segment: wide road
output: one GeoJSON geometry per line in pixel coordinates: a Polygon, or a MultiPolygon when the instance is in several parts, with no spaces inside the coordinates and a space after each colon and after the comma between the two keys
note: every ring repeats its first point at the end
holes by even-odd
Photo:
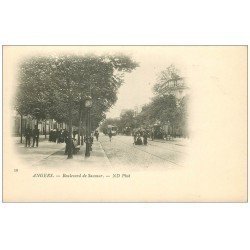
{"type": "Polygon", "coordinates": [[[125,136],[121,135],[113,136],[111,142],[110,141],[108,136],[100,135],[99,141],[101,142],[102,147],[106,154],[112,165],[113,166],[132,166],[150,167],[154,166],[173,167],[178,167],[183,166],[183,162],[186,154],[186,146],[180,144],[174,141],[167,142],[158,140],[159,141],[154,141],[148,140],[148,146],[140,145],[133,145],[133,136],[125,136]]]}

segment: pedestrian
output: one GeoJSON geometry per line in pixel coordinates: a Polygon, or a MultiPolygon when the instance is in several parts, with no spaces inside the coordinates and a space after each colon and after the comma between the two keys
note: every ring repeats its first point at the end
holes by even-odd
{"type": "Polygon", "coordinates": [[[110,141],[111,143],[112,136],[112,132],[110,130],[108,134],[109,135],[110,141]]]}
{"type": "Polygon", "coordinates": [[[33,140],[33,148],[35,144],[36,142],[36,147],[38,147],[39,136],[39,132],[38,125],[35,125],[35,127],[32,132],[33,140]]]}
{"type": "Polygon", "coordinates": [[[147,133],[148,132],[144,131],[143,136],[143,144],[146,145],[147,145],[147,133]]]}
{"type": "Polygon", "coordinates": [[[135,146],[136,145],[142,145],[142,142],[141,137],[139,131],[136,136],[135,146]]]}
{"type": "Polygon", "coordinates": [[[62,133],[63,141],[64,143],[67,138],[69,133],[68,132],[65,128],[62,133]]]}
{"type": "Polygon", "coordinates": [[[49,141],[50,143],[53,139],[53,130],[51,129],[49,133],[49,141]]]}
{"type": "Polygon", "coordinates": [[[68,154],[69,149],[70,145],[70,142],[68,134],[69,135],[65,130],[65,134],[64,141],[66,144],[65,151],[65,155],[68,154]]]}
{"type": "Polygon", "coordinates": [[[154,140],[154,130],[152,130],[151,133],[151,138],[153,142],[154,140]]]}
{"type": "Polygon", "coordinates": [[[30,147],[31,145],[30,146],[30,141],[32,134],[32,132],[29,126],[28,126],[25,131],[25,147],[28,147],[26,146],[30,147]]]}
{"type": "Polygon", "coordinates": [[[64,153],[66,156],[69,152],[70,149],[73,154],[74,152],[75,145],[77,145],[77,143],[76,139],[71,138],[71,141],[69,138],[68,136],[65,141],[66,145],[65,149],[65,153],[64,153]]]}
{"type": "Polygon", "coordinates": [[[60,132],[57,128],[56,130],[56,139],[57,145],[60,141],[60,132]]]}
{"type": "Polygon", "coordinates": [[[52,141],[55,142],[56,142],[56,129],[53,129],[52,137],[52,141]]]}
{"type": "Polygon", "coordinates": [[[63,143],[64,141],[62,128],[59,133],[58,143],[63,143]]]}
{"type": "Polygon", "coordinates": [[[136,144],[136,138],[137,136],[135,131],[134,130],[133,135],[134,143],[132,144],[136,144]]]}
{"type": "Polygon", "coordinates": [[[96,129],[95,134],[96,139],[98,142],[99,134],[98,129],[97,131],[96,129]]]}

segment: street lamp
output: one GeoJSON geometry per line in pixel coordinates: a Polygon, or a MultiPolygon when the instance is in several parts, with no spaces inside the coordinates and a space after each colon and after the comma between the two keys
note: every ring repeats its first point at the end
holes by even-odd
{"type": "Polygon", "coordinates": [[[83,99],[81,95],[80,97],[79,104],[79,117],[78,132],[78,145],[81,145],[79,144],[83,145],[83,136],[81,135],[82,131],[82,115],[84,107],[84,103],[85,104],[83,99]]]}
{"type": "Polygon", "coordinates": [[[90,116],[90,110],[92,106],[92,100],[91,96],[87,96],[85,99],[85,107],[87,112],[86,113],[86,146],[85,157],[89,157],[90,156],[91,140],[91,133],[90,116]]]}
{"type": "Polygon", "coordinates": [[[40,111],[42,111],[38,108],[35,108],[33,112],[33,114],[37,120],[37,124],[35,125],[38,125],[38,121],[40,116],[40,111]]]}

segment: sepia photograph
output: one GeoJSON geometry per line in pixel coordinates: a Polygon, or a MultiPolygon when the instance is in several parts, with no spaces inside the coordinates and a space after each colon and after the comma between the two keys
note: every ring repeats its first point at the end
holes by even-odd
{"type": "Polygon", "coordinates": [[[247,196],[247,46],[3,46],[3,134],[4,138],[3,153],[3,202],[246,202],[247,196]]]}
{"type": "Polygon", "coordinates": [[[76,1],[39,1],[0,1],[0,26],[2,82],[2,123],[2,154],[0,222],[1,250],[48,250],[52,249],[93,250],[99,249],[118,250],[190,250],[246,250],[250,249],[249,239],[250,223],[248,180],[249,125],[248,46],[250,39],[248,1],[164,1],[132,1],[121,2],[113,0],[76,1]]]}

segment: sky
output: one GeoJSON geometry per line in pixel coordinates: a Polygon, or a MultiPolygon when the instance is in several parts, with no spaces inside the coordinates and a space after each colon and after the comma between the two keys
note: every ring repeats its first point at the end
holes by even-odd
{"type": "Polygon", "coordinates": [[[157,77],[161,71],[165,69],[172,64],[173,64],[182,72],[181,68],[185,68],[173,54],[163,51],[157,47],[146,47],[142,51],[141,47],[133,48],[127,53],[130,54],[135,61],[139,63],[139,67],[130,73],[126,73],[123,84],[120,88],[118,94],[118,99],[116,103],[110,110],[107,114],[107,118],[112,118],[119,117],[122,110],[125,109],[133,109],[137,106],[141,106],[145,104],[150,102],[151,98],[154,96],[153,89],[154,84],[156,83],[157,77]]]}

